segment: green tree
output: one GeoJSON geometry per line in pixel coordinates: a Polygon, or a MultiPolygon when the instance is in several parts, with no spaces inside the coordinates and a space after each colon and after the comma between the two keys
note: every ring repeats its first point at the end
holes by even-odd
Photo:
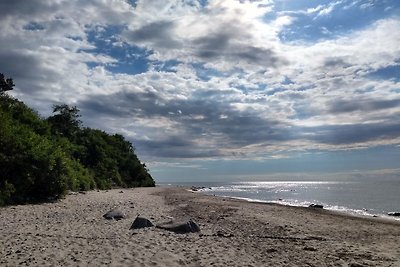
{"type": "Polygon", "coordinates": [[[53,112],[55,114],[47,119],[51,126],[51,130],[54,135],[70,138],[75,136],[79,130],[82,122],[79,120],[80,116],[79,114],[79,110],[76,106],[72,107],[65,104],[60,105],[53,105],[53,112]]]}
{"type": "Polygon", "coordinates": [[[67,155],[48,138],[45,136],[35,133],[31,128],[12,119],[12,116],[1,111],[0,116],[2,120],[0,135],[0,184],[1,202],[6,204],[30,202],[40,200],[46,200],[49,198],[57,198],[65,194],[67,187],[67,155]]]}
{"type": "Polygon", "coordinates": [[[0,94],[2,94],[7,91],[13,90],[14,84],[12,78],[5,78],[4,74],[2,73],[0,73],[0,94]]]}
{"type": "Polygon", "coordinates": [[[0,205],[41,201],[60,198],[69,190],[88,190],[96,188],[104,189],[114,187],[154,186],[154,181],[145,165],[140,162],[131,143],[125,140],[122,135],[111,135],[99,130],[87,128],[82,129],[80,120],[79,109],[64,104],[53,106],[54,115],[46,119],[42,119],[37,113],[22,102],[4,93],[14,86],[12,79],[5,79],[3,74],[0,79],[0,205]]]}

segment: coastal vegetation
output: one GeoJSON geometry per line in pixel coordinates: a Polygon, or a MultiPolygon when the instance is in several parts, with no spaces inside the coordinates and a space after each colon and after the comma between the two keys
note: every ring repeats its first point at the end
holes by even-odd
{"type": "Polygon", "coordinates": [[[79,109],[65,104],[53,106],[53,115],[47,118],[40,117],[38,113],[22,102],[7,94],[15,86],[11,78],[6,79],[4,75],[0,73],[0,205],[27,203],[59,198],[65,195],[68,190],[75,191],[98,189],[108,189],[114,187],[127,187],[154,186],[155,182],[144,164],[142,164],[135,153],[133,145],[121,135],[117,134],[112,135],[100,130],[84,127],[80,119],[79,109]]]}

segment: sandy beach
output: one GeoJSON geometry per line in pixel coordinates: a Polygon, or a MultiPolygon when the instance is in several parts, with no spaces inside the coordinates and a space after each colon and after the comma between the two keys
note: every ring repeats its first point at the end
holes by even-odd
{"type": "Polygon", "coordinates": [[[42,204],[13,206],[0,208],[0,266],[354,266],[400,266],[400,221],[387,221],[377,218],[359,218],[318,209],[291,207],[270,204],[252,203],[244,201],[204,195],[179,188],[156,188],[119,189],[72,194],[58,202],[42,204]],[[147,218],[156,225],[171,220],[185,221],[192,218],[201,228],[201,233],[178,234],[154,227],[135,230],[128,230],[137,215],[147,218]],[[102,215],[115,207],[126,213],[126,218],[118,221],[104,219],[102,215]]]}

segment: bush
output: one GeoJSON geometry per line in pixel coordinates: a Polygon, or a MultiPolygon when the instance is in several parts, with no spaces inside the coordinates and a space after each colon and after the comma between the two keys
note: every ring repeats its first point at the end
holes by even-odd
{"type": "Polygon", "coordinates": [[[67,105],[55,106],[54,110],[57,114],[45,120],[40,118],[37,113],[21,102],[8,96],[3,92],[0,97],[0,205],[41,201],[60,198],[69,190],[77,191],[97,188],[104,189],[118,187],[154,186],[154,181],[144,164],[141,163],[134,152],[134,146],[120,135],[110,135],[102,131],[88,128],[80,129],[79,110],[75,107],[71,108],[67,105]]]}

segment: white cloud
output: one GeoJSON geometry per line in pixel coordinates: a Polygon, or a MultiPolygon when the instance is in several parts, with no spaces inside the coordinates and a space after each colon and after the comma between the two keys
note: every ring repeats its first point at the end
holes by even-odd
{"type": "Polygon", "coordinates": [[[166,6],[158,2],[138,1],[135,11],[136,19],[129,25],[129,29],[124,34],[125,39],[132,44],[143,46],[154,51],[151,59],[160,60],[176,59],[186,62],[196,61],[201,62],[207,62],[209,66],[224,71],[228,71],[234,67],[251,68],[258,68],[261,64],[263,68],[276,67],[278,59],[274,55],[273,42],[277,40],[276,35],[280,28],[291,23],[291,19],[287,16],[279,17],[272,25],[263,24],[261,17],[267,13],[271,12],[271,1],[210,1],[206,8],[175,1],[166,6]],[[157,8],[158,17],[152,16],[157,8]]]}

